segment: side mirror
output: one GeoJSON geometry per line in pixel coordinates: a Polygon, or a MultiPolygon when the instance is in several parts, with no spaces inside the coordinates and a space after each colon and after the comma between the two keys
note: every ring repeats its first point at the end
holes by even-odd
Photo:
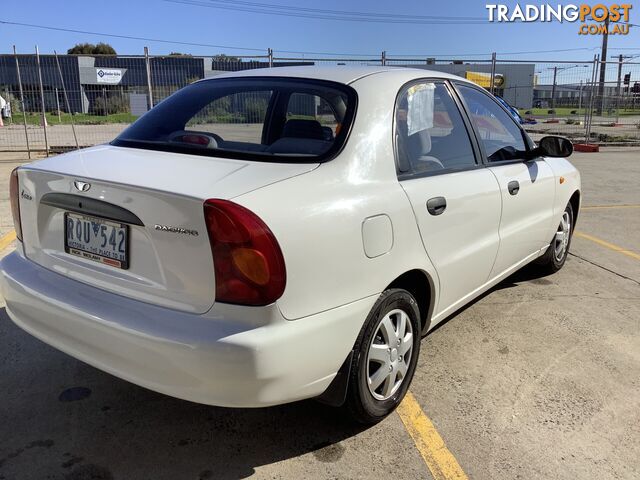
{"type": "Polygon", "coordinates": [[[531,153],[535,153],[535,156],[545,156],[555,158],[562,158],[569,157],[573,152],[573,143],[564,137],[554,136],[544,136],[538,143],[538,147],[534,149],[531,153]]]}

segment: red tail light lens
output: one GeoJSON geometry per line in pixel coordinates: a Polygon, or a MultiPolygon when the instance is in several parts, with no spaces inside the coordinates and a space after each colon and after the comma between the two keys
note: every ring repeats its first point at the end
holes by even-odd
{"type": "Polygon", "coordinates": [[[251,211],[230,201],[211,198],[204,203],[204,213],[213,256],[216,286],[216,301],[236,304],[258,306],[273,303],[283,294],[286,283],[286,273],[283,255],[275,236],[263,221],[251,211]]]}
{"type": "Polygon", "coordinates": [[[22,241],[21,219],[20,215],[19,204],[19,197],[20,193],[17,168],[11,172],[9,189],[11,210],[17,239],[22,241]]]}

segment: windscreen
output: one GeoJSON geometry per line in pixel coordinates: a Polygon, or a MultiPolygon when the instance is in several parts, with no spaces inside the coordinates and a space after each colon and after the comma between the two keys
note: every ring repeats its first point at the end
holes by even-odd
{"type": "Polygon", "coordinates": [[[268,77],[255,77],[201,81],[185,87],[160,103],[124,131],[113,141],[112,145],[193,154],[278,162],[315,162],[327,159],[339,151],[345,140],[355,112],[356,94],[350,87],[330,82],[301,79],[287,79],[268,77]]]}

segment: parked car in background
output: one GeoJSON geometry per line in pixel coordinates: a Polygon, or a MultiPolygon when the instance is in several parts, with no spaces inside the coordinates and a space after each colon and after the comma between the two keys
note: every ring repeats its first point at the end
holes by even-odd
{"type": "Polygon", "coordinates": [[[149,389],[197,402],[230,407],[260,407],[316,397],[331,405],[343,405],[360,422],[373,423],[390,413],[404,397],[416,369],[423,336],[445,318],[532,260],[553,273],[564,265],[580,203],[580,173],[565,159],[573,150],[569,140],[545,136],[536,147],[504,104],[471,82],[439,72],[385,67],[283,67],[230,73],[191,84],[163,101],[122,133],[112,143],[41,160],[15,169],[11,176],[11,204],[18,241],[17,250],[0,262],[0,285],[10,318],[24,330],[82,361],[149,389]]]}
{"type": "Polygon", "coordinates": [[[511,105],[507,102],[502,97],[496,96],[495,98],[499,101],[506,110],[513,116],[516,121],[522,125],[529,124],[536,124],[537,122],[534,118],[523,118],[520,114],[519,110],[511,105]]]}
{"type": "Polygon", "coordinates": [[[11,117],[11,104],[7,101],[1,96],[0,97],[0,127],[3,124],[2,119],[10,119],[11,117]]]}
{"type": "Polygon", "coordinates": [[[519,112],[517,108],[513,107],[501,97],[499,96],[495,96],[496,100],[511,114],[517,122],[524,125],[524,121],[519,112]]]}

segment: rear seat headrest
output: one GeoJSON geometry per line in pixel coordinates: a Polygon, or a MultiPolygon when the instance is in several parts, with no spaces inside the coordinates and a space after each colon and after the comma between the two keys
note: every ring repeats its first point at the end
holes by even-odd
{"type": "Polygon", "coordinates": [[[324,140],[325,136],[321,124],[315,120],[293,119],[287,121],[284,125],[282,135],[282,137],[295,138],[303,138],[320,140],[324,140]]]}

